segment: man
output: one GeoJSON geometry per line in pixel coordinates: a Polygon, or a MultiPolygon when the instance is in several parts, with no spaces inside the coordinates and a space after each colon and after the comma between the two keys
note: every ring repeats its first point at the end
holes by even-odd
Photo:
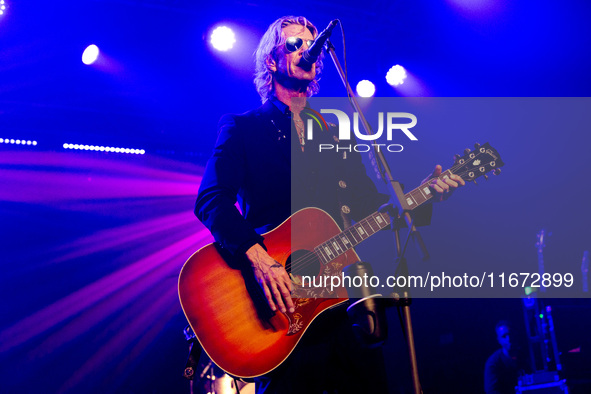
{"type": "Polygon", "coordinates": [[[485,367],[485,392],[488,394],[504,394],[515,393],[515,386],[517,386],[519,376],[517,358],[514,345],[512,347],[510,322],[505,321],[501,321],[495,326],[495,331],[497,335],[497,340],[501,347],[488,358],[485,367]]]}
{"type": "MultiPolygon", "coordinates": [[[[305,188],[305,201],[300,201],[299,205],[321,207],[338,221],[343,211],[357,221],[375,210],[388,199],[377,192],[375,185],[367,176],[358,154],[342,157],[337,154],[320,158],[312,145],[303,138],[303,129],[300,111],[292,102],[293,98],[308,97],[318,92],[318,81],[323,62],[319,61],[309,67],[299,67],[301,56],[318,34],[316,27],[305,18],[288,16],[279,19],[272,24],[262,38],[256,53],[256,69],[255,84],[263,102],[262,107],[242,115],[226,115],[220,120],[218,140],[212,157],[209,161],[201,184],[195,210],[197,216],[210,230],[219,244],[235,256],[246,256],[271,310],[286,313],[295,309],[290,295],[291,280],[284,267],[267,254],[262,234],[278,226],[299,207],[292,207],[291,188],[305,188]],[[241,206],[242,215],[235,206],[237,198],[241,206]],[[342,198],[347,200],[347,209],[343,210],[342,198]]],[[[334,368],[328,374],[326,370],[314,370],[314,366],[343,362],[350,354],[323,357],[328,353],[335,354],[342,350],[331,341],[340,338],[347,343],[343,346],[356,347],[347,341],[351,336],[342,329],[329,338],[306,333],[302,344],[274,374],[271,380],[261,379],[261,387],[269,392],[298,392],[305,388],[307,392],[355,392],[360,387],[351,382],[352,373],[359,372],[364,368],[371,372],[371,362],[364,363],[361,356],[341,368],[334,368]],[[347,379],[336,379],[333,374],[348,374],[347,379]],[[310,368],[305,374],[301,368],[310,368]]],[[[460,178],[453,176],[445,181],[434,178],[431,185],[440,200],[452,190],[465,182],[460,178]]],[[[346,315],[341,311],[330,318],[322,318],[312,326],[323,326],[323,320],[337,321],[337,327],[346,327],[346,315]]],[[[441,167],[437,165],[434,177],[441,173],[441,167]]]]}

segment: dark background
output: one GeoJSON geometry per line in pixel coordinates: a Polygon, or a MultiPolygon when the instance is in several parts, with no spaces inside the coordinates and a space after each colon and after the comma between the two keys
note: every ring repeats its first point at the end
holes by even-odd
{"type": "MultiPolygon", "coordinates": [[[[36,147],[0,144],[0,355],[0,392],[188,392],[188,382],[181,377],[187,349],[182,330],[186,324],[176,294],[177,273],[191,253],[212,239],[191,213],[203,168],[215,140],[215,126],[222,113],[243,112],[260,103],[252,82],[254,48],[268,25],[283,14],[304,14],[322,29],[331,19],[340,18],[346,33],[347,61],[350,83],[369,78],[377,85],[376,96],[501,97],[586,97],[591,90],[590,5],[585,1],[391,1],[287,3],[251,1],[79,1],[52,2],[7,0],[7,10],[0,20],[0,138],[37,140],[36,147]],[[207,43],[211,29],[224,22],[237,30],[238,40],[234,51],[218,54],[207,43]],[[142,148],[148,152],[142,156],[63,150],[64,142],[142,148]],[[394,63],[406,67],[416,84],[393,89],[383,76],[394,63]],[[83,49],[92,42],[99,46],[102,58],[90,67],[80,61],[83,49]]],[[[583,251],[589,249],[588,166],[589,122],[577,128],[533,128],[499,129],[498,136],[445,129],[444,146],[432,145],[410,157],[413,167],[396,166],[402,181],[413,186],[438,163],[442,163],[475,141],[496,140],[507,166],[502,176],[478,188],[471,187],[436,209],[433,227],[424,232],[438,268],[455,255],[487,265],[505,257],[536,269],[536,234],[542,227],[553,233],[544,249],[547,268],[579,267],[583,251]],[[478,230],[495,235],[488,242],[478,230]]],[[[524,335],[521,299],[417,299],[413,311],[420,371],[425,392],[456,393],[482,392],[484,361],[497,347],[493,329],[498,319],[510,319],[524,335]]],[[[581,346],[582,353],[564,354],[566,372],[579,381],[589,378],[589,303],[581,300],[553,300],[559,349],[564,353],[581,346]]],[[[389,312],[390,338],[384,349],[393,392],[409,392],[407,357],[396,314],[389,312]]],[[[343,96],[342,84],[328,60],[321,83],[321,96],[343,96]]],[[[333,40],[341,57],[341,34],[336,31],[333,40]]]]}

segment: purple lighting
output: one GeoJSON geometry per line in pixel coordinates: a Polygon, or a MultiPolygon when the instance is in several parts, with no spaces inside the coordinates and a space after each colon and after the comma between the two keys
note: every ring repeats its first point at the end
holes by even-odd
{"type": "MultiPolygon", "coordinates": [[[[8,256],[0,284],[0,290],[11,293],[16,300],[3,316],[7,321],[0,329],[0,353],[12,357],[6,373],[20,386],[30,384],[25,366],[33,360],[46,379],[67,363],[70,369],[67,377],[61,381],[62,390],[84,392],[89,384],[99,391],[111,387],[144,356],[153,342],[181,312],[177,294],[177,276],[184,262],[193,252],[212,240],[210,233],[193,217],[192,208],[203,170],[203,166],[148,156],[132,158],[128,155],[94,156],[78,152],[36,152],[19,150],[3,152],[0,156],[0,198],[11,211],[34,212],[49,219],[36,224],[39,228],[30,229],[18,219],[2,224],[17,234],[10,243],[25,239],[30,246],[8,256]],[[72,362],[81,354],[85,355],[83,360],[72,362]],[[33,234],[38,231],[43,235],[39,240],[33,234]],[[31,284],[20,288],[15,283],[31,284]]],[[[2,237],[12,237],[8,231],[2,237]]]]}

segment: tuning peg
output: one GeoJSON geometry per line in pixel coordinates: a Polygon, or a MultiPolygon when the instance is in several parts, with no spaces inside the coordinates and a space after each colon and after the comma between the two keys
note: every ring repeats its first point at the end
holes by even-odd
{"type": "Polygon", "coordinates": [[[479,150],[479,149],[481,145],[479,143],[475,143],[474,146],[475,150],[479,150]]]}
{"type": "Polygon", "coordinates": [[[483,175],[484,179],[487,180],[489,179],[488,175],[484,174],[486,175],[483,175]]]}
{"type": "Polygon", "coordinates": [[[493,173],[495,175],[500,175],[501,171],[501,170],[502,169],[498,168],[494,170],[493,173]]]}
{"type": "Polygon", "coordinates": [[[455,154],[454,157],[454,162],[457,163],[458,163],[459,159],[460,161],[461,156],[459,154],[455,154]]]}
{"type": "Polygon", "coordinates": [[[466,155],[470,153],[472,151],[468,148],[467,147],[464,151],[465,156],[466,155]]]}

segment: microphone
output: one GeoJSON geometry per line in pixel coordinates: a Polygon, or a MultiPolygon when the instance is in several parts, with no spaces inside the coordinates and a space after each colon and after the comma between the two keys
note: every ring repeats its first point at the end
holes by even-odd
{"type": "Polygon", "coordinates": [[[319,34],[314,42],[303,54],[298,66],[309,70],[312,66],[318,59],[321,53],[323,47],[326,42],[330,36],[334,28],[338,24],[338,20],[334,20],[329,23],[326,29],[319,34]]]}

